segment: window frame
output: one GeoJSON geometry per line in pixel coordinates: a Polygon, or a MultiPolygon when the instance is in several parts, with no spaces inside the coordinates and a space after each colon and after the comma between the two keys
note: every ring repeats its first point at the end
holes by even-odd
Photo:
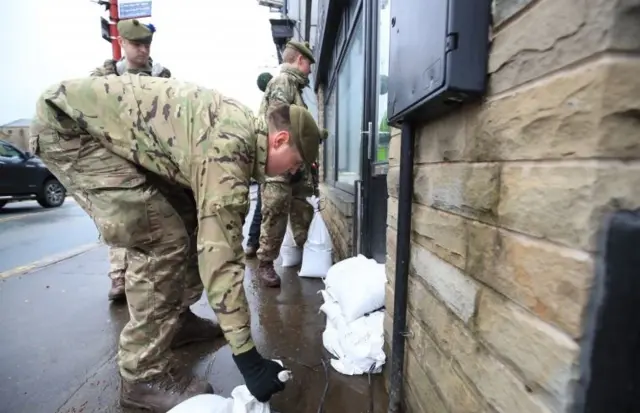
{"type": "MultiPolygon", "coordinates": [[[[341,21],[338,35],[334,44],[334,56],[328,78],[327,86],[325,90],[324,109],[324,113],[326,114],[331,99],[335,93],[334,123],[333,128],[335,135],[332,143],[333,155],[330,160],[327,156],[328,147],[323,148],[324,162],[323,160],[324,176],[324,182],[332,186],[350,194],[355,195],[355,185],[345,183],[337,181],[338,173],[339,146],[338,143],[339,138],[337,128],[339,121],[339,97],[340,91],[338,85],[338,75],[343,66],[346,59],[349,48],[353,42],[358,23],[365,17],[363,11],[363,0],[352,0],[351,6],[343,8],[341,16],[341,21]],[[332,162],[333,168],[333,177],[328,174],[329,168],[327,162],[332,162]]],[[[324,124],[324,128],[330,129],[325,115],[324,124]]],[[[362,81],[365,76],[363,66],[362,81]]],[[[362,166],[361,164],[359,173],[362,174],[362,166]]],[[[362,21],[363,26],[366,23],[362,21]]]]}

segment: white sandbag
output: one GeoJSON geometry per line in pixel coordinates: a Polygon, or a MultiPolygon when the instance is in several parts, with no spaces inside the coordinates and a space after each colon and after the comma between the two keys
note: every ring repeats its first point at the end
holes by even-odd
{"type": "Polygon", "coordinates": [[[326,328],[322,335],[323,343],[326,350],[331,353],[334,357],[339,358],[345,357],[345,353],[341,347],[340,340],[340,331],[345,329],[347,327],[338,304],[331,298],[325,290],[321,290],[320,293],[322,294],[324,301],[319,310],[323,312],[326,316],[326,328]]]}
{"type": "Polygon", "coordinates": [[[347,323],[352,322],[366,314],[384,307],[386,277],[384,264],[378,264],[374,259],[368,259],[361,254],[356,257],[346,259],[335,264],[330,268],[325,279],[326,291],[340,306],[343,317],[347,323]]]}
{"type": "Polygon", "coordinates": [[[345,322],[338,304],[326,291],[320,291],[325,301],[319,309],[327,315],[326,327],[322,337],[324,347],[336,358],[331,360],[332,367],[337,371],[346,375],[359,375],[367,373],[380,373],[386,359],[383,348],[384,342],[384,333],[383,328],[384,312],[377,311],[367,316],[361,317],[350,323],[345,322]]]}
{"type": "Polygon", "coordinates": [[[302,264],[299,274],[300,277],[322,278],[325,277],[329,269],[332,265],[332,243],[330,234],[319,210],[319,197],[313,196],[306,199],[314,209],[314,215],[312,219],[303,251],[302,264]]]}
{"type": "MultiPolygon", "coordinates": [[[[212,394],[206,394],[198,395],[184,401],[167,412],[169,413],[271,413],[270,404],[260,402],[253,397],[245,385],[241,385],[233,389],[230,398],[226,398],[212,394]]],[[[277,376],[281,381],[285,382],[291,379],[291,371],[283,371],[277,376]]],[[[275,360],[277,362],[282,365],[281,361],[275,360]]]]}
{"type": "Polygon", "coordinates": [[[280,250],[280,254],[278,258],[279,264],[283,267],[294,267],[299,265],[302,259],[302,250],[296,244],[291,227],[290,222],[288,222],[286,231],[284,239],[280,250]]]}
{"type": "Polygon", "coordinates": [[[384,311],[377,311],[366,316],[361,317],[348,325],[348,328],[338,332],[340,347],[344,353],[343,357],[331,360],[331,364],[334,369],[339,372],[346,375],[358,375],[370,373],[377,374],[381,372],[386,360],[386,356],[383,350],[384,342],[384,332],[383,328],[384,316],[384,311]]]}
{"type": "Polygon", "coordinates": [[[221,396],[213,394],[202,394],[189,398],[171,409],[168,413],[229,413],[233,412],[233,408],[234,402],[233,398],[225,398],[221,396]]]}
{"type": "Polygon", "coordinates": [[[322,336],[323,345],[328,352],[336,358],[339,359],[345,357],[345,352],[340,348],[339,332],[332,323],[328,321],[325,329],[322,336]]]}

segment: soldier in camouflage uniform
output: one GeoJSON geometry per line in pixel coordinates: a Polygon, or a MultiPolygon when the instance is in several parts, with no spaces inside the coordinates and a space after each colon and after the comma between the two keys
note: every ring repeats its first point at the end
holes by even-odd
{"type": "MultiPolygon", "coordinates": [[[[310,223],[313,216],[313,209],[305,199],[314,193],[308,166],[295,174],[286,173],[280,176],[267,178],[261,187],[262,219],[259,247],[256,255],[260,261],[256,276],[268,287],[280,287],[280,279],[275,270],[273,263],[278,256],[281,245],[285,235],[288,220],[290,220],[295,242],[300,247],[305,243],[310,223]]],[[[263,117],[275,106],[281,104],[292,104],[307,107],[302,98],[302,91],[309,83],[308,76],[315,61],[308,44],[290,41],[283,52],[283,63],[281,72],[268,83],[261,104],[258,116],[263,117]]]]}
{"type": "Polygon", "coordinates": [[[243,286],[244,270],[244,252],[242,248],[242,226],[248,207],[249,181],[296,171],[317,158],[320,132],[310,112],[296,106],[283,105],[273,108],[266,119],[255,117],[247,107],[210,89],[175,80],[128,74],[120,76],[95,77],[65,81],[50,88],[39,98],[31,129],[30,150],[37,154],[95,222],[105,243],[113,247],[127,248],[131,255],[125,288],[131,317],[121,334],[118,361],[122,378],[121,405],[164,412],[191,396],[213,391],[209,383],[169,366],[170,346],[180,337],[185,326],[180,320],[185,288],[201,279],[237,366],[250,392],[260,401],[266,401],[285,386],[276,376],[283,368],[277,363],[263,358],[257,351],[251,336],[249,307],[243,286]],[[190,200],[171,196],[186,193],[174,190],[178,187],[191,191],[190,200]]]}
{"type": "MultiPolygon", "coordinates": [[[[119,61],[112,59],[106,60],[102,66],[95,69],[91,74],[93,76],[120,75],[124,73],[138,73],[167,78],[171,77],[170,70],[152,61],[150,57],[150,47],[156,28],[152,25],[145,25],[134,19],[118,21],[119,42],[125,56],[119,61]]],[[[109,252],[110,266],[109,276],[111,280],[111,287],[108,294],[109,300],[118,301],[125,299],[124,277],[127,269],[127,250],[120,248],[111,248],[109,252]]]]}
{"type": "Polygon", "coordinates": [[[117,26],[120,37],[118,39],[120,45],[124,53],[124,57],[118,61],[111,59],[106,60],[102,66],[95,69],[92,73],[93,76],[103,76],[112,74],[137,73],[166,78],[170,78],[171,74],[170,70],[157,63],[154,63],[150,56],[150,49],[154,34],[156,30],[154,26],[150,24],[145,24],[135,19],[129,20],[122,20],[118,22],[117,26]]]}

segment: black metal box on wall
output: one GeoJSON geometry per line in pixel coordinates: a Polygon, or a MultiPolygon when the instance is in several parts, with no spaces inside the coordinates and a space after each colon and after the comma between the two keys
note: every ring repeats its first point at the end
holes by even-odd
{"type": "Polygon", "coordinates": [[[491,19],[491,0],[393,0],[391,13],[388,108],[390,124],[398,125],[406,121],[426,120],[441,116],[468,101],[477,99],[485,93],[487,81],[487,68],[490,42],[489,38],[491,19]]]}

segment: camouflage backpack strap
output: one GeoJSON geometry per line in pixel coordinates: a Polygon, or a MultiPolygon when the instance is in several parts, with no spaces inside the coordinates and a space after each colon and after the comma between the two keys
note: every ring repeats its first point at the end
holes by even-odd
{"type": "Polygon", "coordinates": [[[107,59],[101,67],[96,68],[91,74],[93,76],[105,76],[115,74],[117,74],[117,69],[116,67],[117,61],[116,61],[112,59],[107,59]]]}

